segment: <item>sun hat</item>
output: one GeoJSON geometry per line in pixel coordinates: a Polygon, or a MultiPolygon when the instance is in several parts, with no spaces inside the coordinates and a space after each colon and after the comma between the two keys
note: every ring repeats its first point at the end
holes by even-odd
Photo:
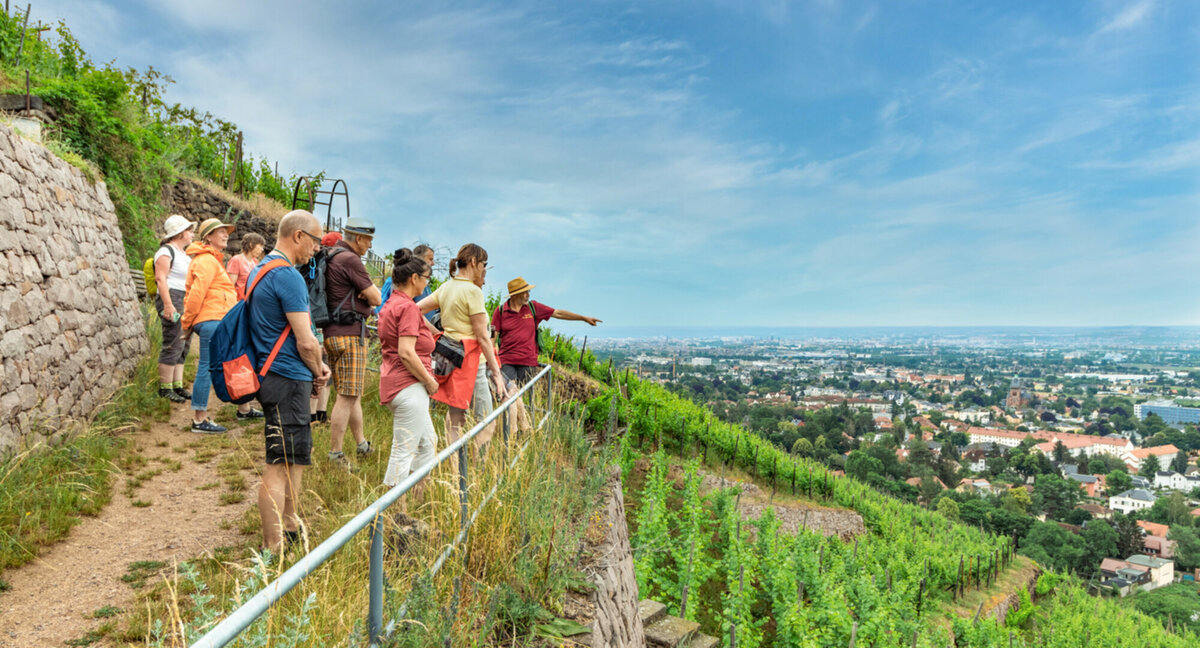
{"type": "Polygon", "coordinates": [[[221,228],[228,228],[231,232],[235,229],[235,225],[229,224],[224,224],[217,218],[209,218],[201,223],[198,233],[198,238],[203,241],[208,235],[221,228]]]}
{"type": "Polygon", "coordinates": [[[518,294],[532,290],[536,286],[533,284],[528,284],[521,276],[507,282],[508,295],[508,299],[518,294]]]}
{"type": "Polygon", "coordinates": [[[324,235],[321,241],[322,246],[327,247],[332,247],[342,240],[342,236],[341,233],[335,232],[329,232],[324,235]]]}
{"type": "Polygon", "coordinates": [[[168,240],[189,229],[197,227],[195,223],[190,221],[182,215],[174,214],[167,218],[164,224],[164,240],[168,240]]]}
{"type": "Polygon", "coordinates": [[[375,237],[375,227],[372,221],[368,219],[359,217],[351,217],[346,220],[343,231],[348,234],[354,234],[372,237],[375,237]]]}

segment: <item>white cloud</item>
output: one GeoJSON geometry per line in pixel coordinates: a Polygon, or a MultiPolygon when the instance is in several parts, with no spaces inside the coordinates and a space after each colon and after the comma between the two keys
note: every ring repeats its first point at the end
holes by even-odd
{"type": "Polygon", "coordinates": [[[1149,15],[1155,4],[1154,0],[1139,0],[1129,4],[1099,27],[1094,35],[1099,35],[1128,30],[1140,25],[1149,15]]]}

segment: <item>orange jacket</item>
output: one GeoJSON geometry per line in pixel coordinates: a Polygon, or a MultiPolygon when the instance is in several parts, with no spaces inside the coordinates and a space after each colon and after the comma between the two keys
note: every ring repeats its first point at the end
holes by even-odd
{"type": "Polygon", "coordinates": [[[225,269],[221,253],[205,243],[194,242],[188,246],[186,252],[192,259],[187,272],[186,287],[181,325],[185,329],[191,329],[196,323],[221,319],[237,302],[236,290],[225,269]]]}

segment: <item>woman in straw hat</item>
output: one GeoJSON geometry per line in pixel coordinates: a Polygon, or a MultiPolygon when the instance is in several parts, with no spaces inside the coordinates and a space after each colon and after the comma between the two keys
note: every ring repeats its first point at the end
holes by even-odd
{"type": "Polygon", "coordinates": [[[184,250],[192,242],[195,224],[180,215],[172,215],[164,222],[164,236],[160,247],[153,256],[153,265],[157,290],[155,304],[162,327],[162,341],[158,364],[160,384],[159,395],[173,402],[184,403],[190,396],[183,386],[184,361],[191,337],[185,336],[180,321],[184,301],[187,272],[190,260],[184,250]]]}
{"type": "MultiPolygon", "coordinates": [[[[184,302],[184,311],[181,323],[186,330],[194,330],[200,337],[200,354],[191,396],[193,415],[192,432],[215,434],[226,432],[226,428],[213,422],[207,415],[208,401],[211,389],[211,376],[209,364],[209,342],[220,320],[237,302],[236,289],[225,269],[223,253],[234,226],[223,224],[219,219],[211,218],[199,225],[198,240],[187,247],[187,253],[192,259],[188,269],[184,302]]],[[[246,404],[239,408],[238,419],[259,418],[264,414],[246,404]]]]}

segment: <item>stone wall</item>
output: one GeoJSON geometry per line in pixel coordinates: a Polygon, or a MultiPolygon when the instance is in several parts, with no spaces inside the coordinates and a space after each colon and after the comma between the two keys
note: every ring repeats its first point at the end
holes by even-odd
{"type": "Polygon", "coordinates": [[[226,250],[226,258],[241,251],[241,237],[248,232],[256,232],[265,238],[267,252],[273,248],[278,223],[232,204],[229,200],[201,184],[186,178],[182,178],[171,187],[168,196],[169,212],[182,215],[194,222],[199,223],[209,218],[218,218],[227,223],[234,222],[237,227],[231,235],[226,250]]]}
{"type": "Polygon", "coordinates": [[[19,447],[25,442],[71,427],[66,423],[86,419],[121,385],[147,351],[148,344],[114,209],[103,183],[91,185],[81,172],[38,145],[27,141],[0,124],[0,453],[19,447]]]}
{"type": "Polygon", "coordinates": [[[589,567],[596,590],[591,596],[595,606],[592,630],[589,636],[575,639],[597,648],[643,647],[647,645],[642,621],[638,610],[639,598],[628,531],[619,471],[615,471],[606,488],[606,501],[602,509],[603,519],[607,521],[604,539],[597,548],[595,560],[589,567]]]}

